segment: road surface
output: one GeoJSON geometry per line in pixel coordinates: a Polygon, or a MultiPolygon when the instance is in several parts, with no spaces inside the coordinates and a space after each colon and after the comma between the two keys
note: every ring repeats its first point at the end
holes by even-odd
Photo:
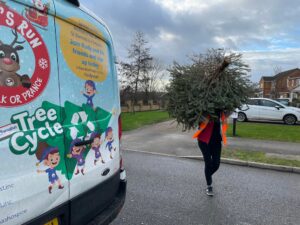
{"type": "Polygon", "coordinates": [[[213,198],[206,196],[205,191],[206,186],[203,171],[203,163],[202,161],[160,156],[142,153],[130,152],[126,151],[124,154],[124,161],[127,172],[128,184],[127,198],[124,208],[112,225],[137,225],[141,224],[148,225],[221,225],[300,225],[300,175],[245,167],[234,166],[222,164],[220,169],[214,177],[214,183],[215,195],[213,198]]]}

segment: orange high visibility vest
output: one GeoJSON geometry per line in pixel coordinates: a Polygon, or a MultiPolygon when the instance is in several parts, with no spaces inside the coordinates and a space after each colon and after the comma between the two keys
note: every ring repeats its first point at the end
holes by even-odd
{"type": "MultiPolygon", "coordinates": [[[[224,112],[222,112],[221,115],[221,131],[222,139],[225,146],[227,144],[227,140],[226,133],[228,128],[227,117],[226,117],[224,112]]],[[[206,127],[209,121],[210,117],[208,115],[203,122],[199,124],[199,129],[194,133],[193,138],[198,138],[198,137],[206,127]]]]}

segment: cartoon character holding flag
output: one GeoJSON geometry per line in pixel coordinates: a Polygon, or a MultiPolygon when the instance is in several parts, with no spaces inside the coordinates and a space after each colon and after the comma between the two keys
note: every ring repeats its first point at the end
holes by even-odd
{"type": "Polygon", "coordinates": [[[113,129],[110,127],[109,126],[106,130],[105,136],[106,138],[107,143],[106,145],[106,149],[107,147],[110,153],[110,158],[113,159],[112,154],[112,150],[113,148],[115,152],[116,151],[116,147],[113,147],[114,138],[113,137],[113,129]]]}
{"type": "Polygon", "coordinates": [[[93,139],[93,141],[91,145],[92,148],[91,149],[96,152],[95,153],[94,165],[96,165],[96,164],[100,159],[103,164],[105,163],[101,155],[100,148],[102,143],[101,139],[101,135],[99,133],[93,132],[91,135],[91,139],[93,139]]]}
{"type": "Polygon", "coordinates": [[[48,167],[48,169],[44,170],[37,170],[38,173],[47,173],[48,175],[49,182],[50,184],[48,188],[49,194],[53,193],[52,192],[53,185],[56,183],[58,184],[58,189],[63,189],[64,187],[61,183],[61,182],[56,172],[56,171],[55,167],[59,165],[60,159],[60,155],[58,149],[59,148],[49,146],[49,147],[43,149],[42,152],[41,156],[39,158],[39,162],[37,163],[37,167],[38,166],[43,162],[44,165],[48,167]]]}
{"type": "Polygon", "coordinates": [[[85,160],[83,154],[86,148],[86,146],[77,146],[75,145],[81,141],[81,140],[77,138],[71,142],[70,149],[70,154],[67,155],[68,158],[72,158],[77,160],[76,169],[75,175],[79,174],[79,170],[84,176],[85,163],[85,160]]]}

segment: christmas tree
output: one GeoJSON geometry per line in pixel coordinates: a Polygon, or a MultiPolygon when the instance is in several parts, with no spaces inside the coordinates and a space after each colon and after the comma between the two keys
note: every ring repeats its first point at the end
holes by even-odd
{"type": "Polygon", "coordinates": [[[169,71],[171,76],[170,83],[168,90],[169,101],[168,110],[169,114],[176,119],[178,123],[183,125],[183,130],[189,130],[198,127],[205,117],[208,115],[215,119],[217,118],[217,113],[221,111],[229,113],[233,111],[245,103],[249,96],[250,83],[249,76],[250,67],[242,61],[242,55],[234,52],[227,52],[223,49],[210,49],[204,54],[196,55],[190,58],[191,63],[187,65],[181,65],[175,62],[169,71]]]}

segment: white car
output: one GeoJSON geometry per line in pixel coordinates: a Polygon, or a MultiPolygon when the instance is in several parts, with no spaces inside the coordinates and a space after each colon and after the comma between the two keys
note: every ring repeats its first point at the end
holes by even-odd
{"type": "Polygon", "coordinates": [[[271,120],[284,121],[285,124],[292,125],[294,124],[298,121],[300,121],[300,109],[298,108],[286,106],[277,101],[266,98],[250,98],[247,103],[237,110],[238,112],[238,121],[257,120],[271,120]]]}

